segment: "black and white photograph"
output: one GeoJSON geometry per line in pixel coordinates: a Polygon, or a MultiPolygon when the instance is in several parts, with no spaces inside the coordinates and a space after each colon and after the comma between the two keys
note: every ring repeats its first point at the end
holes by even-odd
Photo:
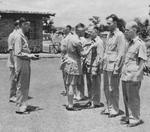
{"type": "Polygon", "coordinates": [[[129,0],[0,0],[0,93],[0,132],[149,132],[150,128],[150,42],[150,0],[137,0],[133,1],[129,0]]]}

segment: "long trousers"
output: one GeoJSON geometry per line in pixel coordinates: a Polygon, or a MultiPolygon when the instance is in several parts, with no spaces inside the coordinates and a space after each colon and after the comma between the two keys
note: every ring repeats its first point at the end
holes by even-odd
{"type": "Polygon", "coordinates": [[[9,98],[16,96],[16,95],[17,85],[16,87],[17,84],[15,80],[14,81],[15,73],[15,68],[10,68],[10,94],[9,98]]]}
{"type": "Polygon", "coordinates": [[[80,99],[82,99],[84,96],[84,76],[82,74],[81,79],[81,83],[76,86],[75,91],[75,98],[80,99]]]}
{"type": "Polygon", "coordinates": [[[112,91],[109,90],[109,85],[108,76],[108,72],[106,71],[104,71],[104,92],[106,99],[106,104],[108,111],[109,109],[110,114],[118,114],[119,112],[119,86],[120,76],[117,74],[112,74],[111,81],[110,86],[111,84],[112,91]]]}
{"type": "Polygon", "coordinates": [[[98,75],[93,75],[89,73],[86,74],[87,80],[87,85],[88,91],[88,95],[90,99],[95,105],[99,105],[100,103],[100,94],[101,90],[100,92],[101,77],[98,73],[98,75]]]}
{"type": "Polygon", "coordinates": [[[30,82],[30,72],[31,74],[30,61],[28,60],[24,60],[18,59],[19,62],[18,63],[19,70],[17,72],[17,100],[16,102],[18,106],[20,106],[26,104],[26,102],[28,99],[29,88],[30,82]]]}
{"type": "Polygon", "coordinates": [[[139,119],[140,117],[140,99],[139,92],[141,85],[141,81],[137,82],[129,81],[122,81],[122,86],[123,96],[125,107],[125,113],[127,117],[131,117],[135,119],[139,119]]]}

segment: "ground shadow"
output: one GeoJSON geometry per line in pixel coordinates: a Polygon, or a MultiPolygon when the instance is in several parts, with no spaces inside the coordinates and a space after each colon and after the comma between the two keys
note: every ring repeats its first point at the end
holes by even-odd
{"type": "Polygon", "coordinates": [[[60,93],[62,96],[66,96],[67,95],[65,91],[63,91],[60,93]]]}
{"type": "Polygon", "coordinates": [[[30,96],[29,97],[28,95],[28,100],[30,100],[34,98],[30,96]]]}
{"type": "Polygon", "coordinates": [[[124,115],[124,111],[120,110],[119,111],[119,115],[124,115]]]}
{"type": "MultiPolygon", "coordinates": [[[[70,111],[81,111],[82,109],[78,107],[74,107],[77,109],[73,110],[70,111]]],[[[63,105],[61,106],[64,106],[66,109],[67,105],[65,104],[63,105]]]]}
{"type": "Polygon", "coordinates": [[[102,103],[101,102],[99,106],[91,107],[89,105],[88,106],[86,102],[86,104],[84,103],[75,103],[74,106],[77,107],[81,108],[82,109],[95,109],[99,108],[104,107],[104,104],[102,103]]]}
{"type": "Polygon", "coordinates": [[[41,108],[38,106],[33,106],[29,105],[28,107],[27,105],[27,110],[26,111],[30,113],[33,112],[41,110],[43,110],[43,108],[41,108]]]}
{"type": "MultiPolygon", "coordinates": [[[[104,104],[102,103],[99,104],[101,105],[94,107],[90,107],[86,105],[88,103],[82,102],[77,102],[79,103],[74,103],[74,107],[79,108],[79,110],[91,109],[95,109],[99,108],[104,107],[104,104]]],[[[64,104],[63,106],[66,107],[68,106],[64,104]]]]}

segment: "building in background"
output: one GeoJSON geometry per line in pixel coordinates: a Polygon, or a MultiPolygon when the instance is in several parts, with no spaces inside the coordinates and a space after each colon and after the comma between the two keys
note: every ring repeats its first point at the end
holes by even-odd
{"type": "Polygon", "coordinates": [[[20,11],[4,10],[0,10],[0,17],[1,15],[0,24],[0,53],[6,53],[7,51],[7,40],[9,35],[12,31],[14,27],[14,21],[20,18],[20,17],[24,17],[31,22],[31,30],[29,34],[28,33],[29,41],[29,46],[32,52],[41,52],[42,50],[43,32],[43,18],[45,21],[45,18],[50,19],[51,16],[55,16],[56,15],[48,12],[38,12],[20,11]]]}

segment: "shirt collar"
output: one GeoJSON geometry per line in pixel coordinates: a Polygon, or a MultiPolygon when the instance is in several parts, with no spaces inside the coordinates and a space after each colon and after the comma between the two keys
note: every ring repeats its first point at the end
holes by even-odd
{"type": "Polygon", "coordinates": [[[116,28],[113,33],[116,34],[119,30],[120,29],[116,28]]]}
{"type": "Polygon", "coordinates": [[[139,37],[137,36],[129,42],[130,45],[134,44],[138,39],[139,41],[139,37]]]}
{"type": "Polygon", "coordinates": [[[99,35],[98,37],[97,35],[95,39],[96,41],[100,39],[99,35]]]}
{"type": "Polygon", "coordinates": [[[137,35],[132,41],[135,43],[139,38],[137,35]]]}
{"type": "Polygon", "coordinates": [[[109,33],[110,38],[111,37],[115,35],[116,35],[119,30],[117,27],[114,31],[109,33]]]}
{"type": "Polygon", "coordinates": [[[23,29],[18,29],[19,34],[23,36],[24,36],[24,34],[22,30],[23,29]]]}

